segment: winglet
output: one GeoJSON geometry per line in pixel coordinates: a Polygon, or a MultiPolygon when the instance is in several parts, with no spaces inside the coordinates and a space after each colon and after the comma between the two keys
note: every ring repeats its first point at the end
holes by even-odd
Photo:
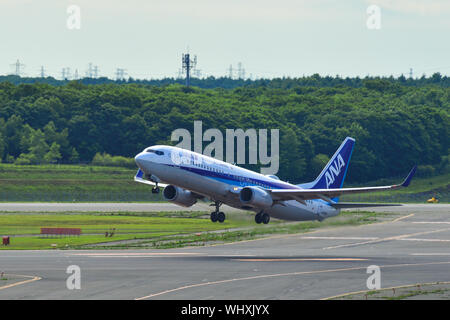
{"type": "Polygon", "coordinates": [[[417,167],[417,165],[413,167],[408,175],[401,185],[403,187],[408,187],[416,171],[417,167]]]}
{"type": "Polygon", "coordinates": [[[139,169],[135,177],[138,178],[143,178],[143,174],[144,174],[142,170],[140,169],[139,169]]]}

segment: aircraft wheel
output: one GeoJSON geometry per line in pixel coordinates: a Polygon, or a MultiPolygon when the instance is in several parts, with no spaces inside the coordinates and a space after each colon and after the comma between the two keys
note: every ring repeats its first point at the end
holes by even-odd
{"type": "Polygon", "coordinates": [[[210,218],[212,222],[217,222],[218,220],[218,213],[214,211],[215,212],[211,212],[210,218]]]}
{"type": "Polygon", "coordinates": [[[265,212],[262,216],[262,221],[264,224],[268,224],[270,221],[270,215],[269,215],[266,213],[265,212]]]}
{"type": "Polygon", "coordinates": [[[156,194],[160,192],[160,188],[159,187],[156,187],[152,188],[152,193],[155,194],[156,194]]]}
{"type": "Polygon", "coordinates": [[[255,215],[255,222],[258,224],[262,223],[262,215],[263,214],[259,213],[255,215]]]}
{"type": "Polygon", "coordinates": [[[223,212],[219,212],[217,215],[217,220],[218,218],[219,223],[223,223],[225,221],[226,217],[224,213],[223,212]]]}

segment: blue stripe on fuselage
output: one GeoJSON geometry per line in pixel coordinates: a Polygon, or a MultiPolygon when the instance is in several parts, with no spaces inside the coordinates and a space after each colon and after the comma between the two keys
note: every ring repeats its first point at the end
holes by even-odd
{"type": "Polygon", "coordinates": [[[280,184],[273,182],[246,177],[211,171],[193,167],[181,166],[176,166],[167,164],[172,167],[177,167],[184,170],[188,171],[193,172],[202,176],[214,179],[231,185],[238,186],[250,186],[252,185],[257,186],[261,186],[270,189],[302,189],[294,185],[288,186],[280,183],[280,184]],[[238,179],[243,177],[243,180],[238,179]]]}

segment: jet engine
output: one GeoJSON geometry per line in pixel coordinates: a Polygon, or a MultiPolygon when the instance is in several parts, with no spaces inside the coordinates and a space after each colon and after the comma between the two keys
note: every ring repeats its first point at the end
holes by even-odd
{"type": "Polygon", "coordinates": [[[190,207],[191,206],[197,202],[197,198],[189,191],[176,186],[170,185],[169,185],[164,188],[163,195],[164,199],[168,201],[172,202],[178,205],[186,207],[190,207]]]}
{"type": "Polygon", "coordinates": [[[265,208],[268,207],[272,206],[273,202],[271,195],[262,189],[261,189],[257,187],[244,187],[240,192],[240,200],[242,204],[265,208]]]}

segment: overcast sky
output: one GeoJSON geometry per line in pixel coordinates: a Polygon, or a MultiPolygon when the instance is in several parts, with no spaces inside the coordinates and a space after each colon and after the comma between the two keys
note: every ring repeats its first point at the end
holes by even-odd
{"type": "Polygon", "coordinates": [[[113,78],[116,68],[125,68],[130,76],[137,78],[174,77],[181,66],[181,54],[187,51],[198,56],[198,67],[204,75],[225,76],[231,63],[235,69],[239,61],[252,78],[289,76],[294,77],[311,74],[352,76],[409,74],[409,69],[413,68],[414,76],[439,72],[450,75],[450,0],[225,0],[6,0],[0,0],[0,74],[11,74],[15,69],[11,66],[18,58],[25,66],[24,71],[27,76],[38,76],[40,67],[44,66],[48,75],[61,77],[61,69],[66,66],[84,76],[89,62],[99,66],[99,74],[113,78]],[[69,15],[66,8],[75,4],[81,9],[81,28],[70,30],[67,26],[69,15]],[[367,22],[373,15],[366,13],[371,4],[380,7],[380,29],[368,29],[367,22]]]}

